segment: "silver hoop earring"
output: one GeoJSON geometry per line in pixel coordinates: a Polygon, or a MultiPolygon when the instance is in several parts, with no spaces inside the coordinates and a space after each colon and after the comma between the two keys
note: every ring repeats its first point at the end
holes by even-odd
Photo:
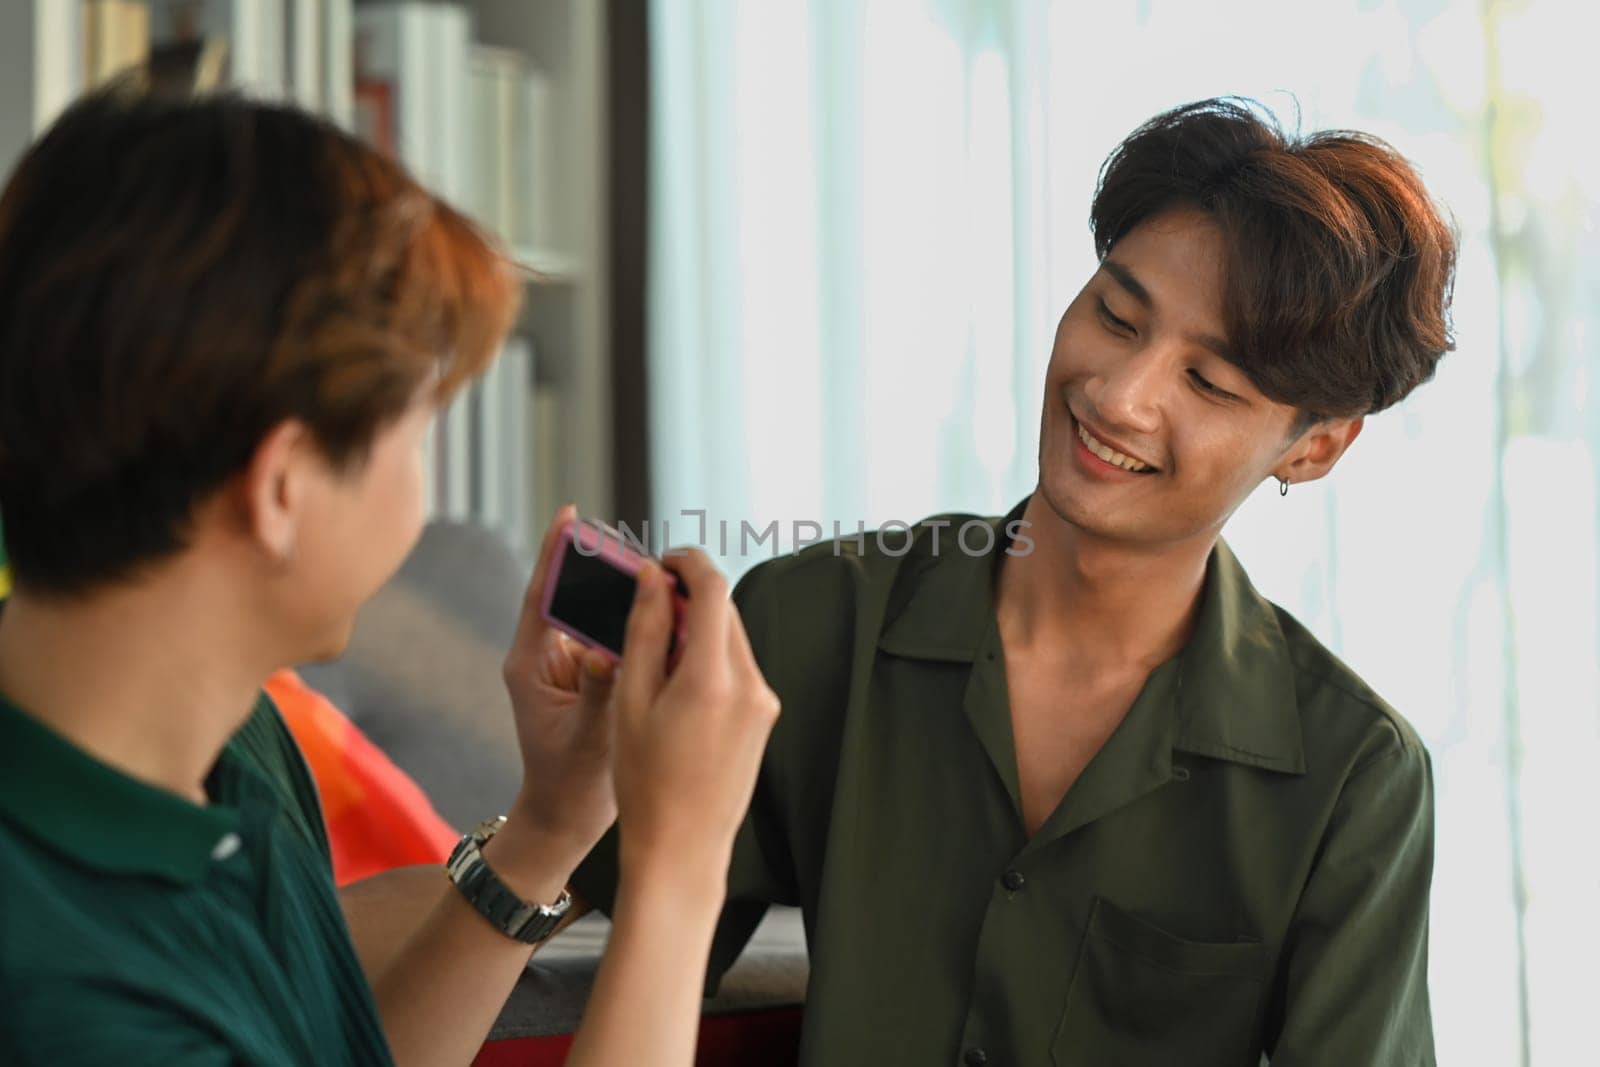
{"type": "Polygon", "coordinates": [[[1280,497],[1286,496],[1289,488],[1289,482],[1283,479],[1279,479],[1280,491],[1280,497]]]}

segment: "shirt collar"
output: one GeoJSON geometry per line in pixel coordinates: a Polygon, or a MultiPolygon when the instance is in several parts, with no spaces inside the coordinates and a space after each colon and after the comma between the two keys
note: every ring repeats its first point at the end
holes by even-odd
{"type": "MultiPolygon", "coordinates": [[[[1256,591],[1232,551],[1219,539],[1208,561],[1200,611],[1191,639],[1178,655],[1176,749],[1282,772],[1304,774],[1305,766],[1292,660],[1274,606],[1256,591]]],[[[900,568],[878,645],[884,651],[910,658],[973,662],[980,654],[994,610],[994,575],[1011,540],[1006,533],[1027,507],[1026,497],[1004,516],[976,520],[972,515],[942,515],[930,522],[947,521],[945,528],[920,523],[900,568]],[[975,556],[966,552],[956,537],[964,521],[988,524],[994,535],[989,553],[975,556]],[[940,534],[935,552],[933,530],[940,534]]],[[[976,544],[979,536],[972,532],[965,543],[976,544]]]]}
{"type": "Polygon", "coordinates": [[[1191,639],[1179,655],[1181,666],[1178,697],[1179,727],[1176,749],[1288,773],[1306,773],[1293,661],[1274,606],[1255,590],[1237,559],[1225,543],[1219,539],[1209,558],[1199,616],[1191,639]]]}
{"type": "MultiPolygon", "coordinates": [[[[215,851],[220,859],[236,846],[240,820],[238,808],[217,804],[201,806],[136,779],[92,757],[0,695],[0,814],[0,818],[76,864],[109,874],[153,875],[179,884],[196,881],[208,871],[215,851]]],[[[233,771],[231,750],[225,749],[211,778],[233,771]]]]}

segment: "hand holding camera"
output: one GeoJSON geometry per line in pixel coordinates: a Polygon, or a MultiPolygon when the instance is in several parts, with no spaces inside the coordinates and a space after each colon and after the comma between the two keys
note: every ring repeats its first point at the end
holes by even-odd
{"type": "Polygon", "coordinates": [[[682,556],[670,556],[660,565],[648,562],[638,574],[638,592],[626,624],[626,648],[614,696],[616,723],[613,759],[624,877],[642,872],[685,877],[706,893],[721,896],[735,833],[749,804],[766,742],[779,714],[779,701],[761,675],[725,580],[703,551],[692,549],[682,556]],[[681,656],[677,669],[668,674],[668,648],[675,625],[673,578],[680,579],[689,592],[681,656]]]}
{"type": "Polygon", "coordinates": [[[571,505],[561,508],[547,533],[505,669],[524,759],[525,780],[516,811],[545,840],[565,841],[574,866],[615,817],[620,820],[625,870],[665,867],[721,886],[737,827],[750,800],[762,752],[778,711],[778,701],[760,674],[725,580],[704,552],[694,548],[660,562],[637,553],[611,528],[579,519],[571,505]]]}

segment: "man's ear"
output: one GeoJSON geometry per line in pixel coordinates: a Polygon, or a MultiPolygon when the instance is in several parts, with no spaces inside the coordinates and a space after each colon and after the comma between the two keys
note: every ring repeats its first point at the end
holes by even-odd
{"type": "Polygon", "coordinates": [[[1364,415],[1351,419],[1333,419],[1315,424],[1291,446],[1273,470],[1273,477],[1294,484],[1316,480],[1327,474],[1359,435],[1364,426],[1364,415]]]}
{"type": "Polygon", "coordinates": [[[246,536],[254,542],[266,557],[280,563],[288,563],[294,556],[304,509],[305,495],[310,483],[308,461],[316,451],[308,426],[296,419],[288,419],[278,424],[261,439],[236,483],[236,499],[246,536]]]}

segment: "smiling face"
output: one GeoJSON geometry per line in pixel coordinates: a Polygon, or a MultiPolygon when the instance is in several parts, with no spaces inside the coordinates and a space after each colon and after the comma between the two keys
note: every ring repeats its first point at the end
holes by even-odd
{"type": "Polygon", "coordinates": [[[1324,474],[1360,426],[1341,435],[1348,422],[1293,437],[1296,409],[1267,399],[1228,358],[1223,319],[1224,249],[1222,232],[1206,215],[1193,211],[1169,211],[1140,224],[1114,246],[1059,322],[1047,374],[1040,439],[1040,492],[1058,517],[1088,533],[1112,540],[1149,546],[1214,538],[1232,511],[1269,475],[1299,481],[1324,474]]]}

